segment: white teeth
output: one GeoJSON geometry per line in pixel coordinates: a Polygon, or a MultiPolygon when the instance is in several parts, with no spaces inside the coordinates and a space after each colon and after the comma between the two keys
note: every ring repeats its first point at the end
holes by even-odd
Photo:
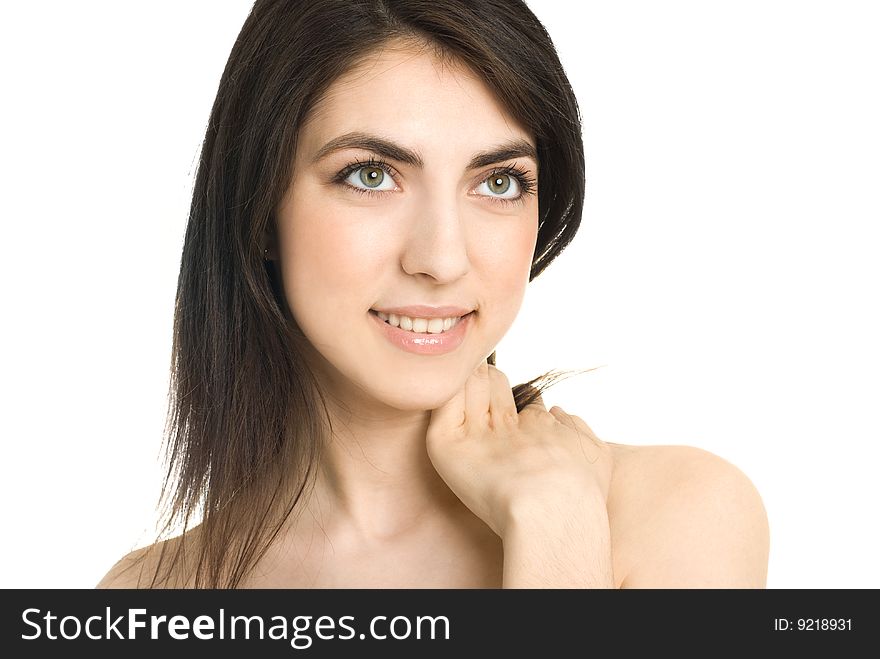
{"type": "Polygon", "coordinates": [[[430,319],[422,318],[415,318],[394,314],[388,314],[378,311],[375,313],[383,320],[394,326],[407,331],[411,331],[419,333],[430,333],[434,334],[441,333],[450,329],[458,323],[461,318],[457,317],[453,318],[434,318],[430,319]]]}

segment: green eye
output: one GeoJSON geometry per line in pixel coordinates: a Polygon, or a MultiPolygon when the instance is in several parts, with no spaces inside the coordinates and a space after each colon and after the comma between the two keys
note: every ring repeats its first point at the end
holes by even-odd
{"type": "Polygon", "coordinates": [[[510,187],[510,176],[505,174],[496,174],[487,179],[486,182],[490,191],[494,194],[504,194],[510,187]]]}
{"type": "Polygon", "coordinates": [[[384,180],[385,173],[380,167],[362,167],[359,172],[359,180],[365,185],[371,188],[378,187],[384,180]]]}

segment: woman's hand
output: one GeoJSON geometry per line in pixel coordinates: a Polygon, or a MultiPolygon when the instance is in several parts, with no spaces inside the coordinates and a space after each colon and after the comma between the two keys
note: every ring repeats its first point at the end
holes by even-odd
{"type": "Polygon", "coordinates": [[[472,512],[503,538],[512,517],[526,511],[538,514],[565,515],[568,509],[579,515],[578,507],[604,505],[607,499],[612,467],[610,448],[596,436],[584,421],[555,407],[548,412],[540,398],[517,413],[509,381],[500,370],[484,361],[471,375],[460,392],[443,406],[433,410],[427,433],[427,450],[434,467],[450,488],[472,512]]]}

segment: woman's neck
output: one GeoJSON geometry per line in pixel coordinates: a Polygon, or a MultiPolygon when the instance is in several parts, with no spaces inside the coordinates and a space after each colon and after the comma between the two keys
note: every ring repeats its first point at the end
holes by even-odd
{"type": "Polygon", "coordinates": [[[408,532],[437,518],[461,514],[463,505],[434,469],[427,452],[425,440],[431,411],[404,411],[387,408],[381,412],[343,414],[338,410],[331,411],[333,432],[323,448],[308,506],[327,532],[334,530],[355,535],[365,541],[386,539],[408,532]]]}

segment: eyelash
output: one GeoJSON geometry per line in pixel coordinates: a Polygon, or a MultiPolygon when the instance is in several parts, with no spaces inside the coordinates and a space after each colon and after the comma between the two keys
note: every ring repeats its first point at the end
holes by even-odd
{"type": "MultiPolygon", "coordinates": [[[[489,196],[494,201],[503,205],[522,204],[526,196],[536,193],[536,180],[527,172],[515,166],[505,166],[492,169],[480,182],[484,182],[496,175],[509,175],[516,179],[519,186],[520,192],[518,197],[511,199],[489,196]]],[[[332,180],[355,192],[371,196],[381,195],[392,191],[384,190],[370,190],[353,186],[344,181],[349,175],[360,169],[370,167],[379,167],[394,179],[397,179],[397,172],[390,164],[383,160],[370,157],[367,161],[356,160],[348,164],[332,180]]]]}

